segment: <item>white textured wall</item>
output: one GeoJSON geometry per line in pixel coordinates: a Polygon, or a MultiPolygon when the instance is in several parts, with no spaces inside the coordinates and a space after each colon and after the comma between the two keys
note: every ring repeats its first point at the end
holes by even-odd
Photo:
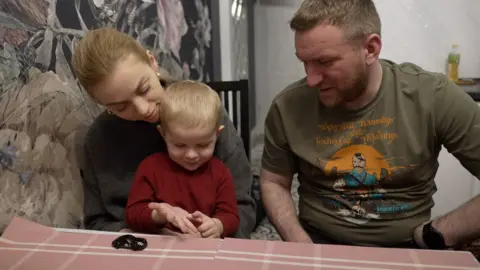
{"type": "Polygon", "coordinates": [[[253,139],[256,134],[263,133],[264,121],[269,106],[274,96],[288,84],[304,76],[304,72],[303,67],[296,57],[293,40],[294,36],[289,27],[288,23],[300,2],[292,0],[298,4],[290,5],[257,4],[254,9],[255,33],[255,62],[256,82],[255,86],[256,96],[256,125],[253,131],[253,139]]]}
{"type": "MultiPolygon", "coordinates": [[[[458,43],[462,57],[460,69],[460,77],[480,77],[480,0],[376,0],[377,8],[382,20],[383,27],[382,31],[384,47],[381,56],[399,62],[410,61],[432,71],[445,72],[445,61],[453,43],[458,43]]],[[[280,2],[262,0],[255,7],[255,21],[256,91],[257,126],[254,130],[254,134],[263,132],[263,124],[268,107],[274,96],[285,86],[291,82],[304,76],[303,68],[294,55],[293,35],[288,26],[288,22],[301,2],[300,0],[284,0],[280,2]]]]}
{"type": "Polygon", "coordinates": [[[453,43],[458,43],[462,56],[460,68],[460,77],[480,77],[480,0],[402,0],[398,1],[384,0],[375,0],[383,25],[382,31],[384,46],[382,56],[397,61],[408,61],[416,63],[427,69],[438,72],[445,72],[446,66],[446,57],[450,50],[453,43]]]}

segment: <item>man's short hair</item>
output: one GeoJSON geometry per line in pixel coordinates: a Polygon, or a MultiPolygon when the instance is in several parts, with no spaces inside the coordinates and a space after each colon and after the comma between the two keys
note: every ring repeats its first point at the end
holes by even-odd
{"type": "Polygon", "coordinates": [[[319,24],[325,24],[335,26],[345,31],[346,38],[352,40],[366,37],[372,34],[376,34],[381,35],[381,21],[376,9],[374,2],[371,0],[304,0],[290,22],[290,28],[297,32],[309,31],[319,24]]]}

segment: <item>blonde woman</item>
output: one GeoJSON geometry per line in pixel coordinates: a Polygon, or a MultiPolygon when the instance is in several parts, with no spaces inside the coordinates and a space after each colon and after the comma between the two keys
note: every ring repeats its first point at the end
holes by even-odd
{"type": "MultiPolygon", "coordinates": [[[[156,59],[131,36],[110,28],[101,28],[88,32],[75,48],[72,58],[72,65],[80,83],[94,100],[108,109],[98,117],[90,128],[85,141],[84,179],[85,207],[85,228],[94,230],[115,231],[128,231],[124,218],[128,195],[135,171],[142,160],[153,153],[166,151],[165,141],[158,133],[156,126],[159,119],[160,106],[164,100],[164,88],[173,81],[168,76],[160,74],[156,59]]],[[[250,191],[253,179],[251,168],[245,153],[242,140],[237,134],[225,110],[223,110],[221,120],[224,129],[219,136],[215,146],[214,155],[227,165],[233,177],[240,219],[240,225],[234,237],[248,238],[255,225],[255,204],[250,191]]]]}

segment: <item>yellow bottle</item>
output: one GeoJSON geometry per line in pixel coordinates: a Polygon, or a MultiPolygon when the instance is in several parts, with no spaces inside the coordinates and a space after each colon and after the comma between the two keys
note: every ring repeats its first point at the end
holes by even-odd
{"type": "Polygon", "coordinates": [[[454,82],[458,82],[459,76],[460,52],[459,54],[458,49],[458,45],[453,43],[452,47],[452,51],[449,53],[448,58],[448,78],[454,82]]]}

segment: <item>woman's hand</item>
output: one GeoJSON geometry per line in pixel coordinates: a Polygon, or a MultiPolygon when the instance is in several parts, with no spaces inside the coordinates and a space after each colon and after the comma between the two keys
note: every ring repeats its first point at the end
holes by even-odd
{"type": "Polygon", "coordinates": [[[183,209],[179,207],[173,207],[166,203],[150,203],[149,208],[153,210],[152,213],[152,218],[156,223],[161,224],[170,223],[179,229],[185,234],[197,234],[198,232],[197,228],[193,224],[187,217],[189,216],[189,213],[183,209]]]}

